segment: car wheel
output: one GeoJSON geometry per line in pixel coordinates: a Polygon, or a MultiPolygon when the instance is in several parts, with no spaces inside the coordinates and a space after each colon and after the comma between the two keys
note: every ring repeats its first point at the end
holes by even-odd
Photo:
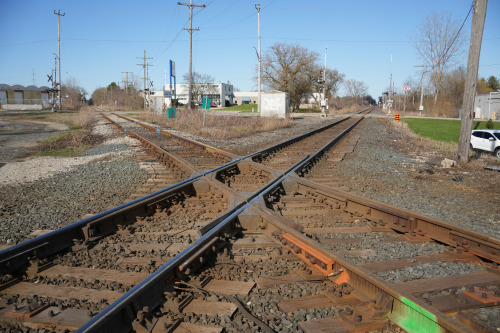
{"type": "Polygon", "coordinates": [[[494,155],[498,158],[500,158],[500,147],[496,148],[496,149],[494,153],[494,155]]]}

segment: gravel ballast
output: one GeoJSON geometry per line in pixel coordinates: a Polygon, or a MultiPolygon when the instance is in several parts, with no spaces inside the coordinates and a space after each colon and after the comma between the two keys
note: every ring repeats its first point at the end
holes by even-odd
{"type": "MultiPolygon", "coordinates": [[[[445,157],[453,158],[453,154],[420,147],[389,124],[389,120],[365,119],[354,133],[362,135],[352,154],[347,154],[342,162],[335,165],[336,175],[355,194],[414,212],[496,237],[500,237],[500,209],[498,203],[500,199],[500,172],[486,171],[477,166],[460,166],[449,169],[442,168],[440,163],[445,157]]],[[[121,186],[115,186],[115,182],[136,186],[146,179],[145,173],[139,170],[139,165],[126,158],[137,150],[137,141],[129,138],[101,120],[94,128],[94,133],[111,138],[105,144],[87,151],[82,157],[67,159],[34,159],[8,163],[0,169],[0,185],[15,193],[16,183],[20,187],[18,201],[13,203],[7,191],[3,190],[3,204],[9,207],[24,206],[21,202],[42,206],[51,191],[58,192],[47,185],[50,181],[35,181],[44,177],[55,177],[52,182],[63,188],[65,183],[59,177],[74,179],[67,188],[80,188],[82,196],[71,190],[72,202],[85,202],[91,194],[93,187],[102,185],[100,196],[109,198],[121,197],[121,186]],[[105,165],[112,162],[95,162],[104,159],[115,160],[112,168],[93,168],[92,164],[101,163],[105,165]],[[109,172],[122,180],[107,178],[109,172]],[[88,194],[83,187],[90,187],[88,194]]],[[[194,139],[222,148],[231,148],[233,153],[243,154],[259,150],[323,125],[334,120],[330,118],[301,117],[294,120],[292,127],[227,141],[199,138],[194,139]]],[[[52,228],[69,219],[60,218],[50,222],[38,220],[34,224],[50,224],[52,228]]],[[[99,209],[91,208],[66,214],[75,218],[99,209]]],[[[5,224],[5,215],[10,216],[11,222],[15,213],[4,211],[0,223],[5,224]]],[[[32,209],[18,208],[24,212],[21,217],[32,209]]],[[[33,228],[18,227],[19,232],[33,228]]],[[[68,211],[79,207],[68,205],[68,211]]],[[[113,204],[105,198],[107,203],[103,207],[113,204]]],[[[122,203],[121,199],[116,201],[115,205],[122,203]]],[[[25,217],[23,221],[35,220],[25,217]]],[[[11,229],[7,224],[1,228],[11,229]]]]}

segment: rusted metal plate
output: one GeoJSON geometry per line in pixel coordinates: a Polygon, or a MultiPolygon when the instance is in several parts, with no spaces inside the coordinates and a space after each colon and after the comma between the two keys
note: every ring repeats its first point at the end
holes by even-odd
{"type": "Polygon", "coordinates": [[[348,333],[353,331],[351,326],[339,317],[331,318],[316,319],[309,321],[298,322],[298,328],[305,333],[348,333]]]}
{"type": "Polygon", "coordinates": [[[183,311],[185,313],[205,314],[207,315],[227,316],[231,317],[236,311],[237,307],[235,304],[226,302],[214,302],[199,300],[195,299],[189,303],[183,311]]]}
{"type": "Polygon", "coordinates": [[[72,267],[56,265],[48,269],[37,274],[37,275],[52,278],[62,278],[88,281],[90,282],[96,280],[103,282],[117,282],[126,285],[135,285],[137,284],[149,276],[149,273],[121,272],[115,270],[97,269],[78,267],[72,267]]]}
{"type": "Polygon", "coordinates": [[[31,318],[50,306],[48,303],[39,303],[31,302],[27,304],[12,304],[8,305],[5,309],[2,309],[2,314],[21,320],[24,318],[31,318]]]}
{"type": "Polygon", "coordinates": [[[321,272],[325,275],[330,275],[333,271],[333,266],[334,262],[329,256],[318,250],[307,241],[303,241],[290,234],[286,233],[287,234],[283,234],[283,243],[286,248],[292,251],[296,256],[300,258],[309,265],[321,272]]]}
{"type": "Polygon", "coordinates": [[[232,281],[224,280],[211,280],[202,288],[214,292],[218,294],[231,295],[240,295],[245,296],[249,294],[249,293],[255,285],[255,282],[232,281]]]}
{"type": "Polygon", "coordinates": [[[400,269],[406,267],[416,266],[420,264],[440,261],[443,262],[476,262],[480,261],[477,257],[471,254],[465,253],[459,254],[455,252],[448,251],[442,253],[405,258],[369,263],[359,265],[373,273],[376,273],[380,271],[384,271],[400,269]]]}
{"type": "Polygon", "coordinates": [[[500,296],[496,295],[494,291],[482,290],[478,288],[475,287],[471,290],[463,290],[462,293],[484,304],[487,304],[496,305],[500,304],[500,296]]]}
{"type": "Polygon", "coordinates": [[[297,311],[301,309],[308,310],[312,308],[318,307],[325,308],[331,307],[335,304],[327,297],[323,295],[315,295],[311,296],[308,296],[296,298],[287,299],[277,304],[279,308],[282,312],[289,314],[297,311]]]}
{"type": "Polygon", "coordinates": [[[98,302],[102,300],[108,300],[110,303],[116,300],[123,295],[122,293],[108,290],[97,290],[78,287],[68,287],[53,285],[44,285],[25,282],[21,282],[11,287],[1,291],[2,294],[12,295],[16,295],[18,294],[23,297],[37,295],[41,297],[48,297],[65,300],[73,298],[82,300],[86,300],[94,302],[98,302]]]}
{"type": "Polygon", "coordinates": [[[500,275],[486,271],[457,275],[418,280],[401,283],[397,284],[398,287],[412,294],[431,292],[437,292],[445,289],[462,287],[470,285],[476,285],[484,283],[500,283],[500,275]]]}

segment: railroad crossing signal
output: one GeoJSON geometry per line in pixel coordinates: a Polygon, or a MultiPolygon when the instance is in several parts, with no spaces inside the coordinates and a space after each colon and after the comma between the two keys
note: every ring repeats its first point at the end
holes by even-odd
{"type": "Polygon", "coordinates": [[[402,89],[406,92],[408,92],[410,89],[411,88],[407,85],[403,86],[402,89]]]}

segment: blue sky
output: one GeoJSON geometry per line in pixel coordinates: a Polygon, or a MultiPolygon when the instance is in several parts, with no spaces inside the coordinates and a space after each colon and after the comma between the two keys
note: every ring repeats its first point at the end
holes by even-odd
{"type": "MultiPolygon", "coordinates": [[[[0,22],[0,83],[29,85],[33,83],[33,72],[36,86],[48,85],[46,76],[54,66],[54,55],[57,51],[57,17],[53,11],[61,9],[61,38],[62,80],[71,77],[90,94],[97,88],[125,79],[123,72],[133,72],[135,78],[143,78],[140,58],[146,52],[147,57],[152,57],[149,73],[156,89],[161,90],[164,80],[164,71],[170,59],[176,62],[177,82],[182,82],[182,76],[188,72],[189,46],[189,33],[181,29],[189,26],[189,8],[170,0],[141,2],[124,0],[118,1],[2,0],[2,18],[0,22]]],[[[371,95],[376,98],[388,87],[391,53],[393,60],[392,70],[396,89],[410,76],[418,77],[418,70],[412,66],[422,64],[411,40],[424,18],[434,13],[449,13],[461,23],[468,13],[473,0],[434,0],[324,1],[266,0],[261,2],[261,20],[262,52],[276,42],[296,43],[320,54],[320,62],[324,61],[325,46],[328,46],[327,65],[345,74],[347,79],[354,79],[365,82],[371,95]]],[[[206,8],[194,10],[193,28],[200,28],[193,36],[193,71],[214,76],[216,81],[229,82],[242,91],[256,90],[256,82],[257,12],[254,6],[257,1],[237,0],[193,0],[197,4],[207,4],[206,8]]],[[[480,77],[494,75],[500,78],[500,0],[489,0],[483,39],[479,72],[480,77]]],[[[471,14],[464,26],[466,37],[470,39],[471,14]]],[[[467,41],[462,63],[466,65],[468,46],[467,41]]]]}

